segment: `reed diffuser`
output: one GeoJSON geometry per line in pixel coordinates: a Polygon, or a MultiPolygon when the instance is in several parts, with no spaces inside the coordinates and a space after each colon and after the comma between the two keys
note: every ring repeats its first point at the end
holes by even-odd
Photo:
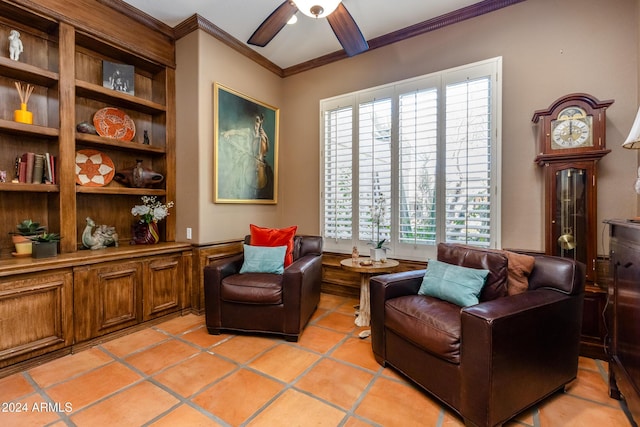
{"type": "Polygon", "coordinates": [[[29,98],[34,90],[34,86],[30,84],[25,84],[24,86],[19,82],[14,82],[19,95],[21,103],[21,107],[20,110],[14,110],[14,121],[22,123],[31,124],[33,123],[33,114],[27,110],[27,105],[29,98]]]}

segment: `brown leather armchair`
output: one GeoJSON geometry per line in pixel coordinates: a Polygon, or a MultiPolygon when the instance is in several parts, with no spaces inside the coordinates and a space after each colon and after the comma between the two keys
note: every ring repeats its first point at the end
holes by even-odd
{"type": "MultiPolygon", "coordinates": [[[[205,313],[207,330],[211,334],[220,334],[221,330],[282,334],[287,341],[296,341],[319,303],[321,283],[322,238],[318,236],[296,236],[294,238],[293,263],[286,267],[283,274],[255,273],[239,274],[244,258],[242,254],[212,263],[204,268],[205,313]]],[[[244,244],[249,244],[251,236],[246,236],[244,244]]]]}
{"type": "Polygon", "coordinates": [[[561,389],[577,375],[585,274],[584,265],[569,259],[542,255],[536,256],[527,291],[520,294],[506,296],[507,260],[504,254],[461,245],[439,244],[438,260],[451,264],[490,270],[480,297],[480,303],[463,308],[442,300],[418,294],[425,270],[389,274],[372,278],[370,283],[372,346],[376,360],[383,366],[393,367],[458,413],[469,426],[499,426],[530,406],[561,389]]]}

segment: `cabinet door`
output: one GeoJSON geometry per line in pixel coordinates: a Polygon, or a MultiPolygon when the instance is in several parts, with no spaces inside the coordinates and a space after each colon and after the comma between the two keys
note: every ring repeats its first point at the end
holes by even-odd
{"type": "Polygon", "coordinates": [[[182,293],[184,281],[181,276],[182,268],[181,255],[167,257],[157,258],[148,261],[146,268],[144,291],[144,320],[154,318],[172,311],[180,309],[181,305],[182,293]]]}
{"type": "Polygon", "coordinates": [[[580,353],[582,356],[606,360],[607,356],[604,350],[604,343],[606,332],[603,315],[605,309],[607,293],[603,290],[589,285],[585,291],[583,310],[583,315],[581,335],[581,346],[580,353]]]}
{"type": "Polygon", "coordinates": [[[74,278],[75,288],[74,302],[75,306],[75,315],[76,341],[82,341],[127,327],[132,326],[141,321],[141,300],[142,273],[143,267],[141,262],[126,262],[105,264],[95,267],[84,267],[76,269],[74,278]]]}
{"type": "MultiPolygon", "coordinates": [[[[624,397],[630,412],[635,420],[640,419],[640,396],[638,392],[640,385],[640,350],[638,344],[640,333],[640,326],[638,322],[638,312],[640,289],[640,245],[636,244],[638,235],[637,230],[616,226],[615,231],[621,234],[630,233],[626,236],[636,239],[632,242],[612,236],[610,257],[614,276],[613,293],[613,339],[611,374],[616,377],[617,387],[624,397]]],[[[612,395],[618,392],[613,390],[612,395]]]]}
{"type": "Polygon", "coordinates": [[[2,328],[2,338],[0,342],[0,368],[17,362],[71,345],[73,341],[72,303],[73,289],[71,270],[41,274],[13,276],[0,281],[0,316],[2,328]]]}

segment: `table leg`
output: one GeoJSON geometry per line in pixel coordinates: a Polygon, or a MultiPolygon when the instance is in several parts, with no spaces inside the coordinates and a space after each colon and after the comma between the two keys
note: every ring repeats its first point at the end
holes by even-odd
{"type": "Polygon", "coordinates": [[[364,273],[360,274],[361,281],[359,313],[355,320],[355,324],[358,326],[369,326],[370,322],[370,304],[369,281],[372,274],[364,273]]]}

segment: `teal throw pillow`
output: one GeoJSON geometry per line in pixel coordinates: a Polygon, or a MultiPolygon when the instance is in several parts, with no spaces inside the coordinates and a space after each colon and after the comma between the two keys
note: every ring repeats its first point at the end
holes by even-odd
{"type": "Polygon", "coordinates": [[[455,304],[463,307],[478,304],[480,293],[488,275],[489,270],[476,269],[453,265],[438,261],[429,259],[427,269],[418,293],[420,295],[425,295],[435,297],[455,304]]]}
{"type": "Polygon", "coordinates": [[[285,246],[268,247],[264,246],[258,246],[244,245],[244,261],[239,274],[248,273],[266,273],[283,274],[284,270],[284,260],[287,247],[285,246]]]}

